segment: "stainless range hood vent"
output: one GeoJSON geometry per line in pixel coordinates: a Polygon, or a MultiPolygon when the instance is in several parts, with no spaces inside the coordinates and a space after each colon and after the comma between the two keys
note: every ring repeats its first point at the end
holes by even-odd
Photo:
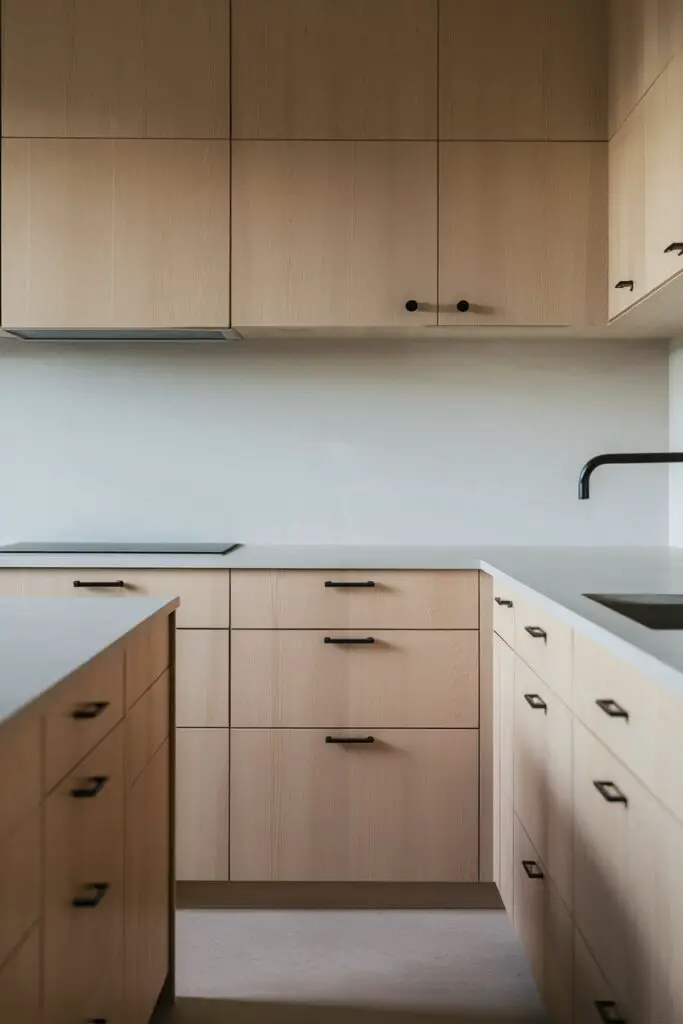
{"type": "Polygon", "coordinates": [[[95,329],[79,330],[29,329],[5,328],[5,334],[24,341],[110,342],[221,342],[242,340],[241,334],[232,329],[208,329],[194,328],[161,330],[163,329],[143,330],[130,329],[114,330],[99,330],[95,329]]]}

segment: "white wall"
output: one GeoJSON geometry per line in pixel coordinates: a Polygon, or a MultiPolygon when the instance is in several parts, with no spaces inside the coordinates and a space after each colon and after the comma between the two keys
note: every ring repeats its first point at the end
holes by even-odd
{"type": "MultiPolygon", "coordinates": [[[[683,451],[683,337],[672,345],[670,365],[670,450],[683,451]]],[[[683,548],[683,465],[672,465],[670,473],[670,545],[683,548]]]]}
{"type": "Polygon", "coordinates": [[[146,346],[86,348],[5,345],[0,351],[0,539],[215,539],[281,543],[667,544],[669,475],[666,467],[609,467],[594,474],[592,500],[580,503],[576,497],[577,475],[585,459],[604,450],[666,449],[668,442],[668,349],[656,344],[594,341],[502,342],[436,340],[428,342],[292,342],[200,348],[146,346]]]}

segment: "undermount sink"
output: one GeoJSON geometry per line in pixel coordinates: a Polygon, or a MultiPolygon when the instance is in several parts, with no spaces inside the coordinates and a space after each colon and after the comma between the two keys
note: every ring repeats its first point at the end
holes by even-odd
{"type": "Polygon", "coordinates": [[[683,630],[683,594],[584,594],[584,596],[613,610],[653,630],[683,630]]]}

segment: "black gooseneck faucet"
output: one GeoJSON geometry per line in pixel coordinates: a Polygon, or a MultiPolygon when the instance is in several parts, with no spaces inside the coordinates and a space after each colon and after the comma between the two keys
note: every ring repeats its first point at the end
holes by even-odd
{"type": "Polygon", "coordinates": [[[658,453],[609,453],[596,456],[589,460],[582,469],[579,477],[578,496],[580,500],[587,500],[590,496],[590,478],[595,469],[602,465],[613,464],[637,464],[660,463],[674,463],[683,462],[683,452],[660,452],[658,453]]]}

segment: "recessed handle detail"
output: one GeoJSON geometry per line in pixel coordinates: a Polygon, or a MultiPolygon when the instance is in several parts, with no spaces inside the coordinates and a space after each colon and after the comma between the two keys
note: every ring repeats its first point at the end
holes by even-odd
{"type": "Polygon", "coordinates": [[[101,701],[97,702],[88,702],[81,705],[72,712],[72,718],[80,720],[87,720],[94,719],[103,714],[106,709],[110,706],[109,702],[101,701]]]}
{"type": "Polygon", "coordinates": [[[525,626],[525,631],[533,638],[547,640],[547,632],[539,626],[525,626]]]}
{"type": "Polygon", "coordinates": [[[594,1004],[602,1021],[606,1024],[627,1024],[627,1020],[622,1015],[616,1003],[610,1000],[605,1001],[599,1000],[594,1004]]]}
{"type": "Polygon", "coordinates": [[[126,587],[126,583],[122,580],[112,581],[89,581],[73,580],[73,588],[103,589],[107,588],[116,589],[122,589],[126,587]]]}
{"type": "Polygon", "coordinates": [[[628,799],[612,781],[594,781],[594,786],[608,803],[621,803],[628,806],[628,799]]]}
{"type": "Polygon", "coordinates": [[[615,701],[611,699],[597,699],[595,703],[604,713],[613,718],[621,718],[629,721],[629,713],[615,701]]]}
{"type": "Polygon", "coordinates": [[[406,311],[411,312],[415,312],[419,310],[419,305],[418,301],[414,300],[410,300],[406,302],[405,307],[406,311]]]}
{"type": "Polygon", "coordinates": [[[676,253],[679,255],[683,256],[683,242],[673,242],[666,247],[664,251],[666,253],[676,253]]]}
{"type": "Polygon", "coordinates": [[[324,643],[330,645],[371,645],[375,643],[375,637],[328,637],[330,636],[324,638],[324,643]]]}
{"type": "Polygon", "coordinates": [[[324,583],[325,588],[364,588],[362,589],[374,588],[377,584],[373,581],[335,581],[331,580],[324,583]]]}
{"type": "Polygon", "coordinates": [[[91,883],[84,886],[84,889],[93,892],[93,896],[82,896],[74,897],[72,901],[72,906],[76,908],[95,908],[100,904],[106,895],[110,888],[110,883],[91,883]]]}
{"type": "Polygon", "coordinates": [[[511,600],[498,597],[495,597],[494,600],[499,606],[509,608],[513,608],[513,603],[511,600]]]}
{"type": "Polygon", "coordinates": [[[538,863],[532,860],[523,860],[522,865],[528,877],[534,880],[541,880],[545,877],[541,868],[538,863]]]}
{"type": "Polygon", "coordinates": [[[375,740],[374,736],[358,737],[340,737],[326,736],[325,741],[328,744],[373,744],[375,740]]]}
{"type": "Polygon", "coordinates": [[[102,791],[109,780],[108,776],[93,776],[87,780],[87,784],[83,786],[72,789],[71,796],[77,799],[94,798],[102,791]]]}
{"type": "Polygon", "coordinates": [[[547,713],[547,704],[539,695],[533,694],[525,694],[524,698],[531,708],[535,710],[542,710],[547,713]]]}
{"type": "Polygon", "coordinates": [[[635,285],[633,280],[621,280],[616,283],[615,288],[618,289],[627,289],[633,292],[635,285]]]}

